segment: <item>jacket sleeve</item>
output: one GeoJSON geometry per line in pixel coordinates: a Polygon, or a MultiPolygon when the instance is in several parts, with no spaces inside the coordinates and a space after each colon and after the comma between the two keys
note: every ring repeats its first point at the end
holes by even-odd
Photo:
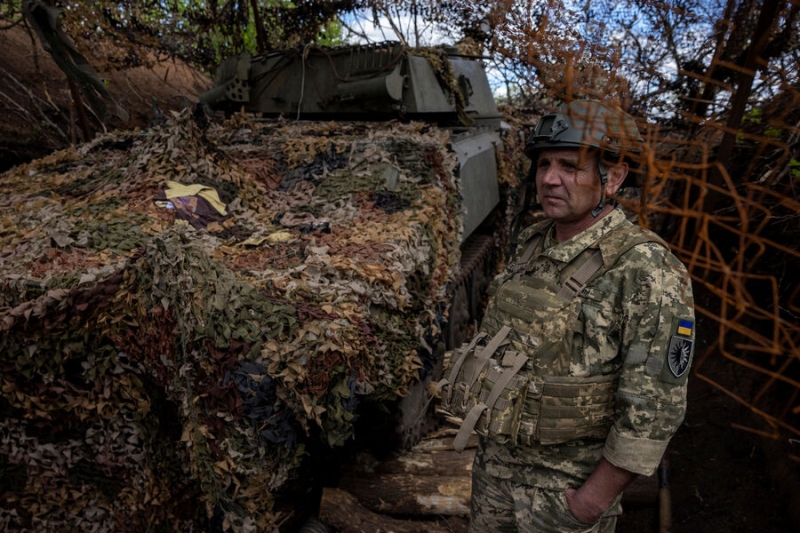
{"type": "Polygon", "coordinates": [[[631,269],[635,274],[626,277],[621,301],[623,322],[621,345],[622,367],[615,407],[615,420],[605,444],[604,457],[614,465],[637,474],[651,475],[656,469],[671,437],[683,421],[686,408],[686,392],[688,369],[693,355],[695,335],[694,312],[691,284],[684,266],[671,254],[659,245],[647,244],[632,249],[633,255],[631,269]]]}

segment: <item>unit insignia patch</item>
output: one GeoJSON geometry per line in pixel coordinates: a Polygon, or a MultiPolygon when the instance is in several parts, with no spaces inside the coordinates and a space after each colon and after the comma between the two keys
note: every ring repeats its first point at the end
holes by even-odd
{"type": "Polygon", "coordinates": [[[675,377],[681,377],[688,369],[691,358],[693,347],[693,342],[691,339],[675,335],[671,337],[668,355],[668,365],[670,370],[675,377]]]}

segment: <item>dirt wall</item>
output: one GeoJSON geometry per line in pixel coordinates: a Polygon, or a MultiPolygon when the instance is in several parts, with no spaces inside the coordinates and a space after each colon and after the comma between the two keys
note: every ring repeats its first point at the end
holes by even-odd
{"type": "MultiPolygon", "coordinates": [[[[82,141],[81,129],[78,124],[66,76],[44,50],[34,35],[20,25],[0,32],[0,111],[0,172],[19,164],[82,141]]],[[[112,43],[105,45],[97,39],[88,46],[79,46],[107,85],[113,97],[127,112],[130,118],[125,123],[117,119],[100,120],[85,106],[90,130],[92,134],[106,130],[146,127],[150,122],[153,111],[152,97],[156,97],[164,114],[183,107],[183,96],[190,104],[198,101],[199,94],[212,86],[212,79],[182,61],[148,54],[140,59],[140,66],[121,69],[113,68],[105,59],[109,46],[121,47],[112,43]]]]}

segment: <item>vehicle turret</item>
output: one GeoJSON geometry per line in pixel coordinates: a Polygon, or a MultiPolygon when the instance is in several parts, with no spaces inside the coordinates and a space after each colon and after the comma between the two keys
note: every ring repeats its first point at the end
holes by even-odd
{"type": "Polygon", "coordinates": [[[498,134],[502,117],[494,101],[482,58],[460,54],[456,48],[409,48],[393,41],[379,44],[329,47],[311,45],[253,56],[246,53],[224,61],[216,71],[215,87],[201,95],[201,100],[214,109],[232,112],[243,110],[267,117],[283,116],[289,119],[312,121],[384,121],[393,119],[430,122],[451,130],[451,149],[459,158],[462,196],[465,209],[463,241],[470,237],[499,202],[495,148],[501,144],[498,134]]]}
{"type": "Polygon", "coordinates": [[[435,48],[413,49],[392,42],[363,46],[325,47],[313,46],[277,51],[255,56],[244,54],[227,60],[217,69],[215,87],[201,96],[201,100],[215,108],[256,112],[269,116],[284,116],[309,120],[385,120],[389,119],[420,120],[448,125],[499,126],[501,117],[496,107],[481,58],[462,55],[454,48],[435,48]]]}

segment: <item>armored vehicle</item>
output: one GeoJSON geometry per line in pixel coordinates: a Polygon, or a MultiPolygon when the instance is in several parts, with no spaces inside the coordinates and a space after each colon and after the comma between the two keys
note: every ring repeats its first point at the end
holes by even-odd
{"type": "Polygon", "coordinates": [[[322,469],[335,463],[335,454],[375,437],[384,449],[390,436],[399,444],[412,444],[426,428],[427,383],[438,374],[445,347],[459,344],[480,312],[482,289],[492,272],[507,208],[504,203],[514,161],[480,61],[444,49],[410,50],[392,43],[363,47],[298,49],[233,59],[220,66],[217,85],[202,98],[220,112],[210,117],[203,106],[173,114],[147,131],[113,132],[0,175],[0,468],[0,523],[5,531],[85,529],[88,524],[97,530],[293,531],[314,509],[322,469]]]}
{"type": "Polygon", "coordinates": [[[496,151],[503,145],[500,139],[502,116],[498,111],[481,58],[462,54],[454,47],[414,49],[395,42],[330,48],[310,46],[253,56],[246,54],[226,60],[216,71],[214,88],[201,95],[201,101],[216,109],[233,112],[243,109],[267,117],[282,117],[288,120],[321,121],[421,121],[437,125],[449,133],[448,147],[457,156],[463,219],[461,268],[451,288],[453,302],[445,336],[448,350],[464,341],[466,325],[478,317],[481,293],[486,284],[486,273],[491,270],[492,236],[496,228],[484,223],[500,202],[496,151]]]}
{"type": "MultiPolygon", "coordinates": [[[[458,347],[465,339],[469,325],[478,318],[483,294],[496,262],[494,236],[500,216],[490,217],[500,202],[497,150],[502,147],[501,137],[502,116],[498,111],[481,58],[462,54],[454,47],[412,49],[395,42],[330,48],[310,46],[253,56],[245,53],[222,63],[215,74],[215,87],[201,96],[201,101],[216,109],[232,113],[243,109],[265,117],[299,121],[418,121],[436,125],[448,134],[448,149],[457,156],[463,231],[461,235],[461,259],[448,288],[449,308],[442,339],[447,350],[458,347]]],[[[403,400],[398,412],[403,420],[396,426],[406,447],[417,441],[429,420],[419,415],[427,402],[426,386],[439,370],[437,360],[434,372],[417,384],[403,400]]]]}

